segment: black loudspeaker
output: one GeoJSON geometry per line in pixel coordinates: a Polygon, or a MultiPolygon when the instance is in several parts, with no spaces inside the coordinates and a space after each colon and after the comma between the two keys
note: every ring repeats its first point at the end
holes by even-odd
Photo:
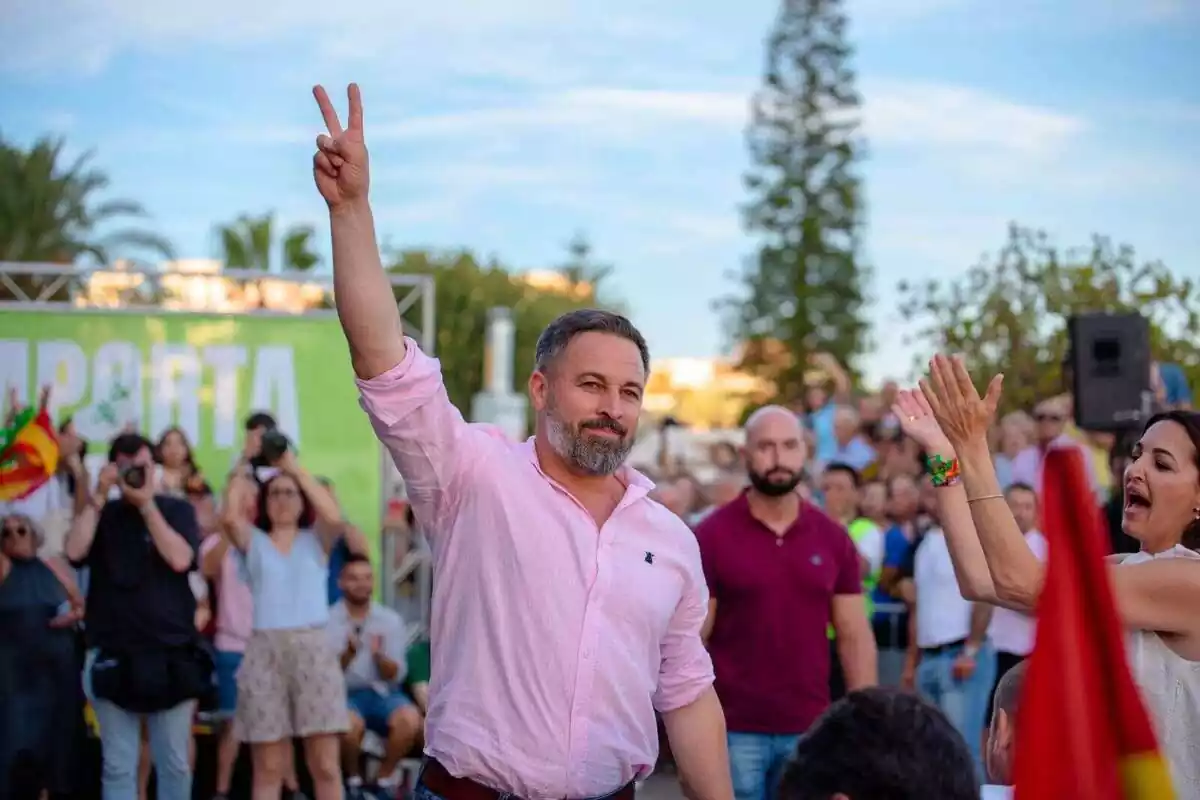
{"type": "Polygon", "coordinates": [[[1123,431],[1144,424],[1153,411],[1153,395],[1150,382],[1152,361],[1150,347],[1150,322],[1139,314],[1112,314],[1094,313],[1069,318],[1070,362],[1075,424],[1081,429],[1095,431],[1123,431]]]}

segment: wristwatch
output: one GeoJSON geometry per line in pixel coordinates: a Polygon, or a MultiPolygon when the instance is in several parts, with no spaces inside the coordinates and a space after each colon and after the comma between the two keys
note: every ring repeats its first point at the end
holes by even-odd
{"type": "Polygon", "coordinates": [[[965,645],[963,653],[967,658],[975,658],[978,653],[980,648],[979,645],[969,643],[965,645]]]}
{"type": "Polygon", "coordinates": [[[139,510],[143,516],[147,516],[158,508],[152,498],[139,506],[139,510]]]}

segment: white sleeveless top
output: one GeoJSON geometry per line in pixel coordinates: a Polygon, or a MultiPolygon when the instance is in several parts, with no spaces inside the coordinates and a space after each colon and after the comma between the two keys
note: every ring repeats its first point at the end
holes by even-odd
{"type": "MultiPolygon", "coordinates": [[[[1147,707],[1156,724],[1160,747],[1169,764],[1177,797],[1181,800],[1200,797],[1200,661],[1188,661],[1172,651],[1157,633],[1150,631],[1131,631],[1127,637],[1130,668],[1147,707]]],[[[1142,553],[1130,554],[1121,564],[1135,564],[1163,558],[1188,558],[1200,560],[1200,554],[1180,545],[1157,555],[1142,553]]]]}

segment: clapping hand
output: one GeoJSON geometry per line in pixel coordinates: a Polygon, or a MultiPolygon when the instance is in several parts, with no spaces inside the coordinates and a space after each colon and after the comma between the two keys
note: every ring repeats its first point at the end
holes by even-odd
{"type": "Polygon", "coordinates": [[[919,389],[899,391],[891,410],[899,421],[903,434],[915,441],[927,455],[936,455],[948,460],[954,459],[954,451],[948,439],[941,429],[923,392],[919,389]]]}
{"type": "Polygon", "coordinates": [[[369,181],[368,156],[363,133],[363,114],[360,90],[355,83],[348,87],[349,108],[347,126],[343,129],[337,114],[323,86],[314,87],[313,92],[328,131],[317,138],[317,151],[313,160],[314,178],[320,192],[331,211],[348,203],[365,199],[368,192],[369,181]]]}
{"type": "Polygon", "coordinates": [[[993,422],[1002,391],[1002,375],[996,375],[991,379],[985,395],[981,398],[972,381],[961,356],[950,357],[938,355],[930,363],[930,374],[928,379],[920,381],[920,388],[938,425],[955,451],[961,452],[965,445],[986,440],[987,433],[993,422]]]}

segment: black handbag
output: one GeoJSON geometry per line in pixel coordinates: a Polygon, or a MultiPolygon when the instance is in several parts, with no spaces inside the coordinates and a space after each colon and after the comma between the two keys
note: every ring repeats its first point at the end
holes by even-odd
{"type": "Polygon", "coordinates": [[[154,713],[172,708],[187,700],[199,699],[214,691],[215,664],[212,651],[204,642],[197,640],[184,645],[122,650],[101,647],[91,668],[92,692],[97,699],[106,700],[131,713],[154,713]]]}

